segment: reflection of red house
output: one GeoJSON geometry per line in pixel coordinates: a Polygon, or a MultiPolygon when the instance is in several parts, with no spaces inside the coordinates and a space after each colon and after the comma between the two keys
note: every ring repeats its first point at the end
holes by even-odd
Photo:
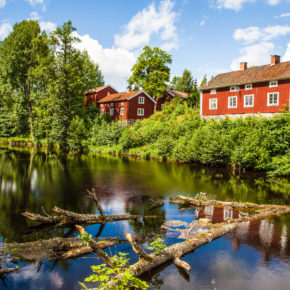
{"type": "Polygon", "coordinates": [[[104,86],[85,92],[85,107],[95,104],[100,110],[101,113],[110,115],[112,120],[120,120],[132,122],[136,120],[150,117],[154,112],[155,101],[144,91],[131,91],[130,89],[125,92],[120,93],[111,86],[109,84],[108,86],[104,86]]]}
{"type": "Polygon", "coordinates": [[[227,73],[223,73],[218,75],[211,80],[204,86],[200,88],[201,93],[200,98],[200,112],[201,116],[210,117],[220,117],[226,115],[234,117],[237,116],[245,116],[260,113],[266,116],[271,116],[276,113],[280,112],[288,106],[290,101],[289,95],[290,87],[290,61],[280,63],[280,56],[274,55],[271,58],[271,64],[251,68],[247,68],[247,63],[243,62],[240,65],[240,70],[227,73]]]}
{"type": "Polygon", "coordinates": [[[198,219],[201,218],[205,218],[209,219],[212,223],[219,223],[223,222],[228,218],[234,219],[239,218],[239,212],[235,210],[228,208],[223,208],[211,206],[205,206],[204,208],[196,210],[196,215],[198,219]]]}
{"type": "Polygon", "coordinates": [[[188,94],[183,92],[176,91],[171,89],[167,89],[165,92],[163,97],[161,98],[156,98],[156,101],[155,110],[158,111],[162,110],[164,105],[166,102],[170,102],[173,98],[178,97],[183,98],[181,99],[186,99],[188,96],[188,94]]]}

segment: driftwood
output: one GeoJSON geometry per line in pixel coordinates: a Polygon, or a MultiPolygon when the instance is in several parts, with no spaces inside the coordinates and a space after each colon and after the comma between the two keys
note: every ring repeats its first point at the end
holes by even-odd
{"type": "Polygon", "coordinates": [[[8,274],[16,271],[20,268],[18,267],[14,267],[16,268],[6,268],[0,269],[0,275],[4,274],[8,274]]]}

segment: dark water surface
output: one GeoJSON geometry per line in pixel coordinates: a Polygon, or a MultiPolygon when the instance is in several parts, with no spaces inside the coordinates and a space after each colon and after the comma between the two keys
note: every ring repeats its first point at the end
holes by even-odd
{"type": "MultiPolygon", "coordinates": [[[[59,236],[78,235],[70,229],[53,229],[45,228],[40,231],[32,231],[32,224],[19,214],[25,211],[40,213],[42,205],[48,213],[55,206],[81,213],[95,213],[96,208],[93,202],[85,197],[87,189],[94,188],[106,213],[122,213],[159,216],[154,219],[143,219],[136,221],[124,221],[108,224],[101,228],[100,225],[91,225],[85,229],[92,235],[101,237],[124,237],[124,233],[130,233],[141,238],[148,238],[152,233],[164,235],[166,245],[184,241],[175,233],[167,233],[161,230],[161,225],[167,221],[178,220],[189,223],[198,217],[207,217],[214,221],[220,221],[234,213],[208,207],[201,211],[194,209],[180,211],[178,206],[166,202],[164,206],[149,211],[149,198],[158,196],[167,199],[178,194],[205,192],[212,198],[224,200],[250,201],[257,203],[290,204],[290,180],[285,178],[267,178],[261,174],[249,173],[241,177],[235,177],[229,171],[222,169],[199,168],[185,165],[90,155],[84,155],[80,157],[60,155],[56,153],[32,150],[0,148],[0,241],[15,242],[31,241],[59,236]]],[[[279,218],[245,223],[234,232],[216,240],[198,249],[183,259],[192,266],[189,274],[180,271],[173,265],[165,265],[146,276],[152,289],[290,289],[290,214],[279,218]]],[[[91,255],[77,260],[60,260],[53,262],[34,263],[20,262],[21,269],[17,272],[0,278],[0,289],[80,289],[78,283],[91,273],[90,266],[101,263],[95,256],[91,255]]],[[[129,252],[132,264],[138,260],[128,244],[123,244],[106,251],[110,254],[118,251],[129,252]]]]}

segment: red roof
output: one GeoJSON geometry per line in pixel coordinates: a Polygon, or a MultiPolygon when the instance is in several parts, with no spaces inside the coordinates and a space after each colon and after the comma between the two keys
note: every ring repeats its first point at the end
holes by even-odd
{"type": "Polygon", "coordinates": [[[207,90],[244,84],[275,80],[284,79],[290,79],[290,61],[284,62],[273,65],[267,65],[250,68],[243,70],[236,71],[224,73],[218,75],[208,82],[208,84],[200,88],[200,90],[207,90]]]}
{"type": "Polygon", "coordinates": [[[176,96],[182,97],[183,98],[187,98],[188,96],[188,94],[184,92],[177,91],[170,89],[165,90],[170,94],[176,96]]]}
{"type": "Polygon", "coordinates": [[[109,94],[105,97],[99,100],[98,103],[116,102],[121,101],[125,101],[134,96],[142,92],[141,90],[137,91],[134,91],[127,93],[126,92],[113,94],[109,94]]]}

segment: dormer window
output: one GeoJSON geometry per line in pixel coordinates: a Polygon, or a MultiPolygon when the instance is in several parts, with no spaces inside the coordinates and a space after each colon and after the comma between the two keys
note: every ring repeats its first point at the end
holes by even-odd
{"type": "Polygon", "coordinates": [[[245,90],[252,90],[252,84],[246,84],[245,86],[245,90]]]}
{"type": "Polygon", "coordinates": [[[277,87],[278,85],[278,81],[270,81],[269,83],[269,87],[272,88],[273,87],[277,87]]]}
{"type": "Polygon", "coordinates": [[[145,97],[139,97],[138,102],[138,104],[144,104],[145,102],[145,97]]]}
{"type": "Polygon", "coordinates": [[[239,87],[240,86],[231,86],[230,88],[230,92],[234,92],[238,91],[239,87]]]}
{"type": "Polygon", "coordinates": [[[216,89],[212,89],[211,91],[210,89],[210,94],[216,94],[216,89]]]}

